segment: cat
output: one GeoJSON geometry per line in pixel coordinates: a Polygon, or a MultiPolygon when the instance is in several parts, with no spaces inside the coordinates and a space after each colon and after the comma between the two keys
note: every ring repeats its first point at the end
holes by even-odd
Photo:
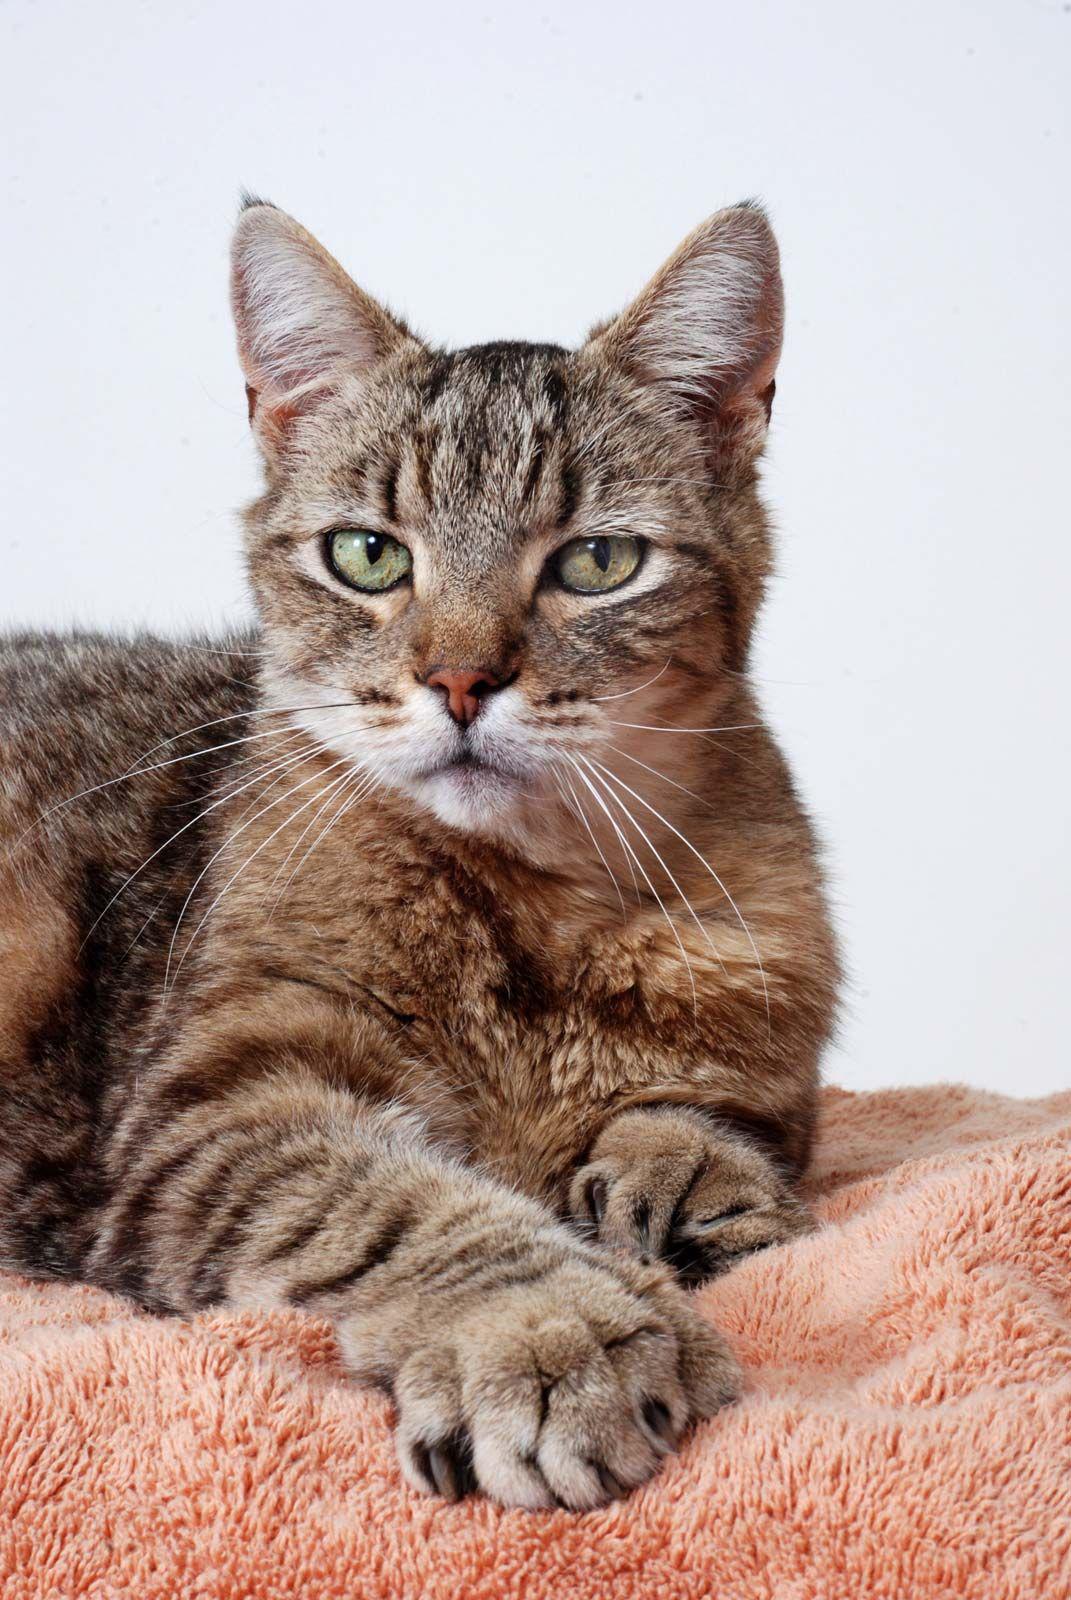
{"type": "Polygon", "coordinates": [[[819,1057],[835,1016],[839,967],[812,832],[747,678],[750,639],[772,556],[757,480],[784,320],[778,250],[765,213],[750,202],[717,213],[690,235],[634,302],[578,348],[503,342],[443,352],[357,287],[312,236],[276,206],[250,198],[233,237],[233,306],[252,429],[265,465],[264,491],[245,514],[245,550],[258,627],[225,639],[12,635],[0,643],[0,1256],[15,1270],[100,1284],[160,1313],[296,1305],[332,1320],[348,1374],[392,1393],[400,1468],[415,1489],[455,1497],[477,1490],[510,1507],[596,1507],[646,1481],[689,1426],[735,1398],[735,1358],[685,1290],[753,1251],[794,1239],[810,1226],[799,1188],[812,1136],[819,1057]]]}

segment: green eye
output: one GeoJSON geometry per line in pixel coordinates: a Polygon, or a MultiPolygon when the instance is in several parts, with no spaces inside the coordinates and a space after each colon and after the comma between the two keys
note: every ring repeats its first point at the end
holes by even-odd
{"type": "Polygon", "coordinates": [[[331,532],[327,538],[327,554],[332,569],[341,580],[354,588],[368,592],[382,592],[392,588],[412,572],[412,558],[409,549],[390,536],[366,530],[346,529],[331,532]]]}
{"type": "Polygon", "coordinates": [[[642,552],[640,541],[634,536],[602,536],[572,541],[558,551],[553,559],[553,566],[559,580],[566,589],[582,593],[602,593],[618,587],[634,574],[640,563],[642,552]]]}

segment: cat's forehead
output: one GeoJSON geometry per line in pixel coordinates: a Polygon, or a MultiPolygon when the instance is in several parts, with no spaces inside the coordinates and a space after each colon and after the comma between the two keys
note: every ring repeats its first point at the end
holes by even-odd
{"type": "Polygon", "coordinates": [[[451,541],[459,530],[480,534],[507,553],[529,529],[566,526],[576,510],[592,463],[584,460],[584,444],[591,433],[594,412],[592,386],[577,369],[576,355],[557,345],[499,341],[449,352],[425,351],[385,378],[384,390],[364,413],[365,424],[357,441],[361,478],[387,528],[418,528],[434,542],[451,541]]]}
{"type": "Polygon", "coordinates": [[[570,353],[557,346],[501,341],[448,352],[430,352],[414,374],[407,410],[409,426],[400,429],[426,457],[431,482],[455,497],[478,495],[482,486],[494,481],[499,493],[535,488],[548,454],[570,449],[575,415],[575,374],[570,353]]]}
{"type": "Polygon", "coordinates": [[[464,423],[483,413],[505,424],[511,417],[558,429],[567,423],[572,375],[570,352],[557,345],[514,341],[496,341],[452,351],[428,353],[420,387],[424,410],[444,422],[464,423]]]}

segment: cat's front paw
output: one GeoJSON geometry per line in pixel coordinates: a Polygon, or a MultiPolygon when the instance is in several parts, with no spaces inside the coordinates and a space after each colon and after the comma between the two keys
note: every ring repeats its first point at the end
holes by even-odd
{"type": "Polygon", "coordinates": [[[577,1225],[600,1244],[642,1259],[662,1259],[687,1283],[695,1283],[725,1271],[743,1256],[807,1233],[813,1226],[809,1213],[771,1159],[760,1148],[695,1110],[665,1106],[623,1111],[606,1126],[592,1150],[589,1161],[576,1173],[570,1188],[570,1212],[577,1225]]]}
{"type": "Polygon", "coordinates": [[[587,1510],[627,1493],[650,1478],[690,1423],[713,1414],[738,1393],[738,1370],[722,1339],[693,1309],[662,1269],[607,1258],[557,1231],[537,1242],[524,1272],[513,1261],[496,1274],[491,1261],[480,1293],[436,1302],[431,1298],[408,1320],[392,1387],[398,1411],[396,1443],[404,1475],[415,1488],[454,1499],[476,1489],[507,1506],[587,1510]]]}

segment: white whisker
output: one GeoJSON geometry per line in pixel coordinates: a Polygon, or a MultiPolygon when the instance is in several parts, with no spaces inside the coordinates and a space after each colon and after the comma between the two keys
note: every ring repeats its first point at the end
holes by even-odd
{"type": "Polygon", "coordinates": [[[343,787],[343,802],[340,808],[330,819],[327,825],[309,846],[293,871],[284,889],[284,893],[314,850],[318,849],[332,830],[349,812],[355,805],[374,789],[381,786],[381,781],[373,775],[368,775],[363,782],[358,783],[348,794],[343,787]]]}
{"type": "Polygon", "coordinates": [[[283,820],[243,862],[213,901],[195,929],[175,969],[174,978],[170,977],[175,945],[183,918],[196,889],[218,857],[229,848],[236,838],[268,812],[302,789],[339,766],[349,763],[350,757],[342,757],[327,767],[323,773],[314,774],[294,786],[242,824],[212,855],[193,883],[180,910],[169,946],[162,987],[165,997],[176,981],[182,966],[200,932],[228,890],[249,864],[279,833],[307,809],[323,797],[322,789],[283,820]]]}
{"type": "MultiPolygon", "coordinates": [[[[259,761],[264,768],[270,766],[276,758],[275,753],[268,760],[262,760],[263,752],[250,752],[221,762],[216,766],[206,769],[205,776],[211,778],[223,773],[233,773],[236,780],[244,775],[241,769],[250,769],[250,764],[259,761]]],[[[303,738],[308,739],[310,736],[305,728],[295,728],[287,732],[280,729],[279,734],[280,743],[275,749],[284,748],[303,738]]],[[[202,797],[209,798],[217,791],[214,787],[202,797]]],[[[255,735],[249,737],[259,739],[267,737],[266,735],[255,735]]],[[[193,802],[178,802],[175,804],[188,804],[193,802]]]]}
{"type": "Polygon", "coordinates": [[[761,728],[764,724],[756,723],[704,728],[683,728],[668,724],[664,726],[641,725],[607,719],[613,726],[644,731],[708,735],[739,731],[749,731],[761,728]]]}
{"type": "MultiPolygon", "coordinates": [[[[564,789],[567,783],[576,814],[583,823],[617,894],[620,903],[623,920],[627,920],[627,913],[621,888],[598,841],[587,816],[571,783],[558,771],[554,775],[568,808],[570,803],[564,789]]],[[[633,871],[633,880],[638,898],[638,887],[635,883],[635,876],[633,871]]]]}
{"type": "MultiPolygon", "coordinates": [[[[639,823],[635,816],[619,797],[608,789],[608,793],[626,816],[652,853],[724,972],[725,966],[709,929],[696,912],[687,894],[656,848],[647,831],[639,823]]],[[[602,765],[582,756],[581,760],[594,772],[594,768],[602,765]]],[[[610,769],[603,768],[608,774],[610,769]]]]}
{"type": "Polygon", "coordinates": [[[358,771],[344,776],[328,787],[332,790],[307,824],[288,853],[269,886],[270,891],[303,841],[332,801],[340,801],[339,808],[302,855],[277,896],[268,914],[270,920],[304,864],[347,810],[376,784],[373,776],[358,771]],[[341,782],[341,790],[336,786],[341,782]]]}
{"type": "Polygon", "coordinates": [[[245,659],[258,659],[268,656],[272,653],[266,650],[254,651],[231,650],[215,647],[208,647],[194,644],[184,641],[182,647],[185,650],[212,655],[239,657],[245,659]]]}
{"type": "Polygon", "coordinates": [[[747,939],[760,974],[764,996],[768,1033],[772,1028],[771,1009],[767,979],[759,951],[751,931],[736,902],[715,870],[686,836],[653,807],[644,797],[633,790],[602,763],[596,762],[596,766],[616,785],[622,788],[649,811],[678,838],[700,863],[716,883],[735,915],[747,939]]]}
{"type": "Polygon", "coordinates": [[[659,672],[644,683],[635,688],[610,695],[592,696],[592,700],[603,702],[631,696],[649,687],[660,679],[669,668],[671,664],[671,657],[666,662],[659,672]]]}
{"type": "MultiPolygon", "coordinates": [[[[148,866],[183,834],[237,794],[261,780],[258,774],[231,794],[223,795],[184,824],[142,861],[136,870],[128,876],[108,901],[88,929],[79,948],[79,955],[97,927],[111,908],[148,866]]],[[[287,758],[288,765],[301,758],[287,758]]]]}
{"type": "MultiPolygon", "coordinates": [[[[14,840],[8,852],[10,856],[28,835],[43,824],[49,817],[75,803],[123,782],[221,750],[260,740],[276,738],[302,731],[289,726],[279,729],[272,729],[262,733],[247,735],[147,766],[135,765],[119,776],[75,793],[47,808],[14,840]]],[[[135,760],[139,763],[156,750],[184,736],[180,734],[158,743],[135,760]]],[[[242,718],[268,713],[244,712],[236,715],[242,718]]],[[[217,721],[228,721],[236,719],[228,717],[217,721]]],[[[201,728],[214,725],[206,722],[201,728]]],[[[192,729],[185,732],[195,732],[201,729],[192,729]]],[[[311,709],[298,707],[286,709],[311,709]]]]}
{"type": "MultiPolygon", "coordinates": [[[[139,762],[146,759],[157,750],[195,733],[224,723],[248,718],[277,715],[281,716],[295,713],[343,708],[360,709],[359,702],[351,700],[342,702],[251,708],[208,721],[185,729],[158,742],[135,760],[139,762]]],[[[136,765],[129,770],[129,775],[135,775],[139,769],[136,765]]]]}
{"type": "Polygon", "coordinates": [[[133,939],[122,954],[121,961],[125,962],[131,954],[149,925],[167,900],[170,889],[166,889],[162,896],[158,899],[137,931],[133,939]]]}
{"type": "MultiPolygon", "coordinates": [[[[337,798],[334,781],[328,788],[328,796],[306,825],[284,858],[268,886],[269,893],[275,885],[302,842],[331,802],[331,798],[337,798]]],[[[337,782],[352,781],[361,775],[357,773],[343,774],[337,782]]],[[[277,899],[275,905],[279,904],[277,899]]]]}
{"type": "Polygon", "coordinates": [[[627,856],[632,860],[647,884],[678,946],[687,971],[692,993],[694,1014],[698,1014],[698,1002],[693,970],[678,929],[642,863],[624,834],[599,791],[577,763],[573,762],[575,770],[607,817],[627,856]]]}
{"type": "MultiPolygon", "coordinates": [[[[759,764],[751,757],[744,755],[742,751],[732,746],[723,743],[705,733],[698,730],[691,730],[707,744],[710,748],[727,754],[733,759],[751,767],[755,770],[759,770],[759,764]]],[[[664,731],[671,732],[682,731],[675,728],[668,718],[660,717],[659,728],[651,731],[664,731]]]]}
{"type": "Polygon", "coordinates": [[[644,770],[692,798],[711,812],[715,809],[709,801],[695,791],[682,784],[618,747],[610,745],[606,747],[610,752],[623,757],[644,770]]]}

